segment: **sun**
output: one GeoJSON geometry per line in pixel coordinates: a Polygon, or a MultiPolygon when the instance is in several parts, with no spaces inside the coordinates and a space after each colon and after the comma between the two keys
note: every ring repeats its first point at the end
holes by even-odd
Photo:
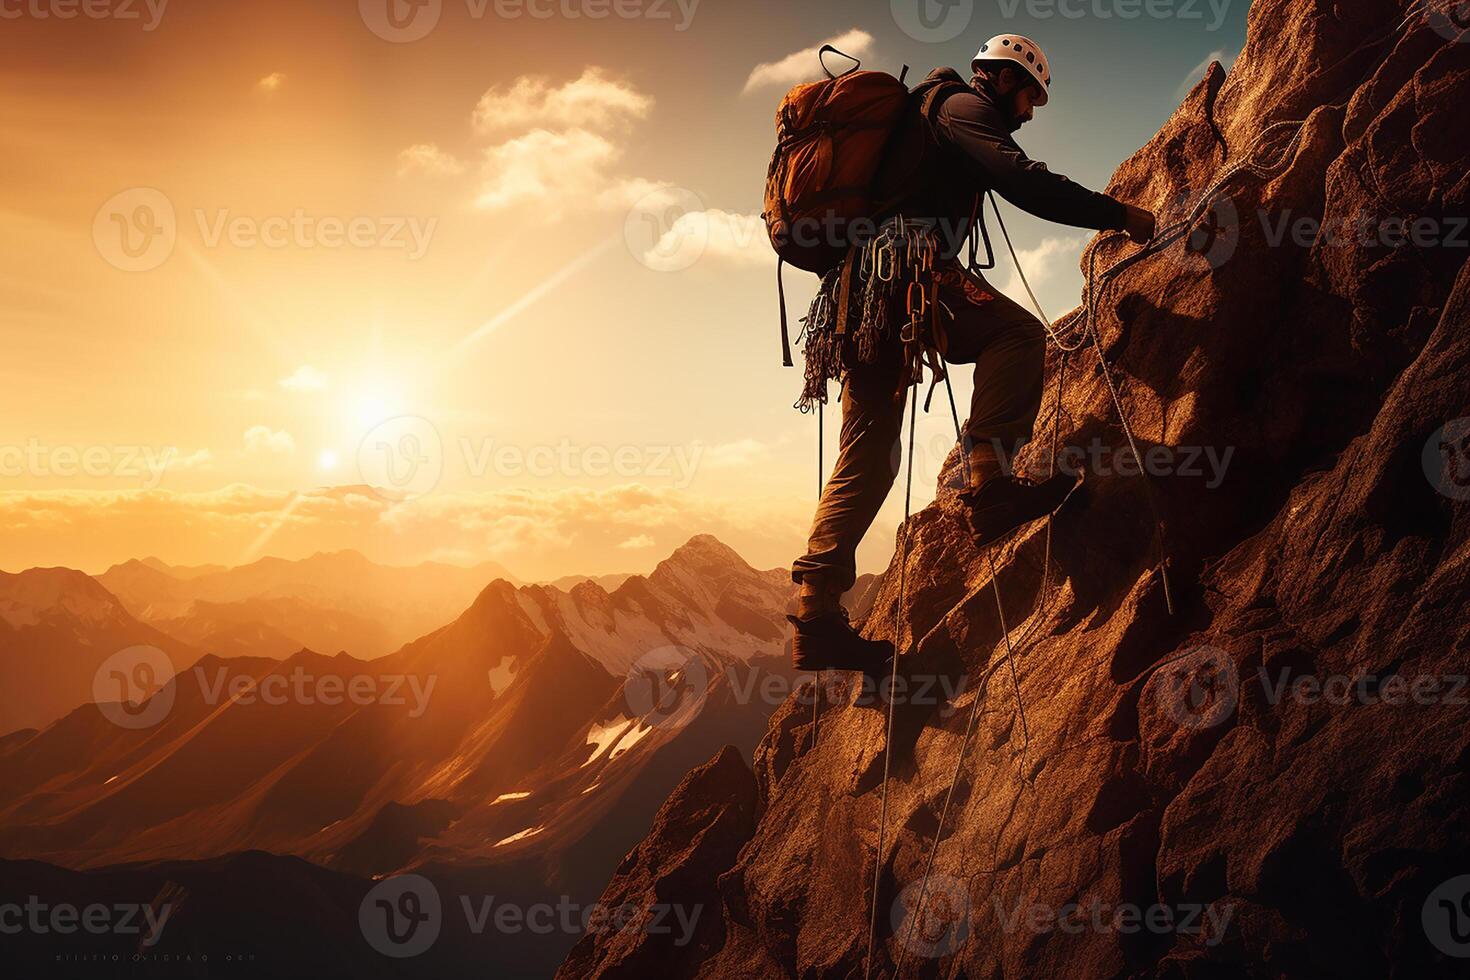
{"type": "Polygon", "coordinates": [[[380,377],[369,377],[349,387],[339,407],[343,420],[354,427],[365,431],[388,419],[405,414],[407,401],[402,385],[397,381],[380,377]]]}

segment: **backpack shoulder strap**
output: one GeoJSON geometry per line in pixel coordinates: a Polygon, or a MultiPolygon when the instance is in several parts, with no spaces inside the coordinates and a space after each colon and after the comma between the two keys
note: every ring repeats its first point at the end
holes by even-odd
{"type": "Polygon", "coordinates": [[[919,98],[919,112],[923,119],[932,126],[937,117],[940,108],[949,97],[970,91],[970,86],[962,81],[952,80],[938,80],[936,81],[927,81],[916,88],[913,94],[919,98]]]}

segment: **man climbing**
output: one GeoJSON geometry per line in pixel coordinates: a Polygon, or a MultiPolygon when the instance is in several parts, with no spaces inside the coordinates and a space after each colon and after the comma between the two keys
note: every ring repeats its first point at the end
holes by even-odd
{"type": "Polygon", "coordinates": [[[826,399],[826,380],[841,379],[843,415],[838,459],[818,505],[806,554],[793,564],[793,578],[800,586],[792,659],[800,670],[845,669],[880,674],[893,654],[892,644],[864,639],[852,628],[839,599],[855,582],[855,550],[882,506],[898,472],[906,395],[926,362],[974,363],[974,394],[963,436],[968,485],[960,493],[976,544],[985,545],[1056,510],[1076,485],[1074,476],[1060,475],[1036,484],[1007,472],[999,447],[1011,452],[1029,439],[1041,405],[1046,332],[1040,321],[957,260],[963,236],[946,232],[966,228],[974,264],[976,218],[983,194],[991,189],[1016,206],[1045,220],[1095,230],[1124,230],[1136,243],[1150,240],[1156,231],[1154,214],[1082,187],[1027,157],[1011,136],[1049,101],[1050,65],[1034,41],[1014,34],[995,37],[976,54],[968,86],[954,69],[937,69],[915,91],[915,110],[900,125],[878,174],[879,199],[889,201],[877,239],[853,246],[842,266],[827,275],[806,324],[807,402],[826,399]],[[894,146],[923,148],[918,154],[894,151],[894,146]]]}

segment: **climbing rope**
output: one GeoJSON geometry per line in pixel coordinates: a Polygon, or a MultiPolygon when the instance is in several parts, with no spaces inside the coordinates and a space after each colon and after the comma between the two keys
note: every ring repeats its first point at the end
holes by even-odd
{"type": "Polygon", "coordinates": [[[865,977],[870,976],[878,910],[878,897],[881,880],[882,856],[886,825],[887,796],[895,715],[894,708],[902,634],[903,595],[905,591],[907,556],[910,534],[909,521],[912,504],[912,483],[916,420],[918,408],[918,384],[912,386],[905,500],[905,512],[899,555],[899,591],[895,601],[894,652],[887,701],[883,777],[880,808],[879,836],[875,853],[874,879],[871,902],[865,977]]]}
{"type": "MultiPolygon", "coordinates": [[[[817,481],[817,498],[820,505],[823,492],[825,478],[824,461],[824,424],[823,401],[819,400],[816,407],[818,434],[817,481]]],[[[817,741],[821,693],[825,684],[826,670],[813,674],[813,696],[811,736],[808,749],[814,749],[817,741]]]]}

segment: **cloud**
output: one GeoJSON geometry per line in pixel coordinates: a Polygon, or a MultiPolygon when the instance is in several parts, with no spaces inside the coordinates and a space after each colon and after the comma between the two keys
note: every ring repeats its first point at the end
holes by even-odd
{"type": "Polygon", "coordinates": [[[295,442],[292,436],[284,431],[274,431],[262,424],[250,428],[243,434],[247,452],[254,453],[288,454],[295,451],[295,442]]]}
{"type": "Polygon", "coordinates": [[[642,257],[642,261],[651,268],[661,271],[676,271],[687,268],[697,259],[706,256],[747,267],[773,266],[776,261],[763,220],[757,215],[746,215],[714,209],[690,211],[679,216],[642,257]]]}
{"type": "Polygon", "coordinates": [[[508,89],[492,88],[481,97],[472,116],[478,132],[489,133],[537,128],[554,129],[625,129],[634,121],[646,118],[655,101],[626,83],[609,77],[602,68],[591,66],[578,79],[553,87],[547,78],[540,76],[521,76],[508,89]]]}
{"type": "Polygon", "coordinates": [[[0,534],[9,544],[4,565],[9,571],[41,563],[100,568],[135,555],[159,553],[160,541],[177,550],[163,557],[184,563],[219,562],[234,564],[254,546],[264,528],[278,525],[270,540],[269,553],[290,556],[353,548],[375,552],[393,563],[411,564],[452,549],[495,558],[529,579],[537,580],[625,567],[630,550],[618,546],[645,535],[659,542],[683,541],[697,533],[711,533],[749,555],[774,564],[799,548],[809,527],[811,502],[798,496],[713,498],[674,489],[631,484],[600,489],[579,488],[440,491],[402,503],[384,500],[363,487],[336,487],[297,494],[236,484],[208,492],[65,490],[0,492],[0,534]]]}
{"type": "MultiPolygon", "coordinates": [[[[818,54],[823,44],[828,44],[849,55],[858,56],[864,54],[872,47],[873,37],[865,31],[854,29],[846,33],[788,55],[777,61],[759,64],[752,70],[745,83],[742,93],[749,93],[760,88],[776,86],[789,87],[821,77],[822,72],[818,54]]],[[[833,56],[835,62],[842,61],[833,56]]]]}
{"type": "Polygon", "coordinates": [[[280,387],[293,391],[318,391],[327,387],[327,378],[324,373],[309,365],[302,365],[293,374],[278,381],[280,387]]]}
{"type": "MultiPolygon", "coordinates": [[[[528,204],[538,207],[543,218],[553,220],[576,210],[626,210],[650,194],[670,186],[667,182],[616,172],[628,147],[632,127],[649,116],[655,99],[592,65],[575,78],[558,84],[543,76],[521,76],[507,86],[491,88],[481,96],[470,118],[481,145],[473,151],[480,159],[473,198],[478,209],[496,211],[528,204]]],[[[422,174],[434,178],[454,177],[471,168],[466,159],[433,143],[416,143],[398,153],[398,175],[422,174]]]]}
{"type": "Polygon", "coordinates": [[[621,550],[637,550],[650,548],[655,545],[655,541],[652,536],[645,534],[641,534],[627,539],[619,543],[616,547],[621,550]]]}
{"type": "Polygon", "coordinates": [[[415,144],[400,152],[398,160],[398,175],[403,176],[417,172],[433,177],[442,177],[458,175],[464,171],[465,165],[453,155],[441,150],[436,144],[415,144]]]}
{"type": "Polygon", "coordinates": [[[272,92],[278,90],[284,83],[287,76],[281,72],[274,72],[262,78],[257,82],[257,88],[263,91],[272,92]]]}
{"type": "MultiPolygon", "coordinates": [[[[1035,248],[1018,250],[1019,263],[1048,316],[1054,318],[1076,306],[1080,293],[1077,287],[1080,280],[1079,262],[1087,241],[1086,236],[1046,237],[1035,248]]],[[[1035,312],[1019,273],[1013,269],[1000,291],[1030,312],[1035,312]]]]}
{"type": "Polygon", "coordinates": [[[704,451],[702,461],[704,465],[716,468],[738,468],[752,465],[768,457],[772,448],[765,443],[754,439],[744,439],[710,447],[704,451]]]}
{"type": "Polygon", "coordinates": [[[628,209],[636,206],[646,210],[675,205],[679,198],[679,189],[667,181],[654,181],[639,177],[613,179],[599,194],[596,201],[598,207],[610,209],[628,209]]]}
{"type": "Polygon", "coordinates": [[[208,468],[214,459],[213,453],[207,449],[199,449],[185,455],[177,453],[168,457],[164,465],[164,470],[191,470],[208,468]]]}
{"type": "Polygon", "coordinates": [[[643,196],[667,185],[642,178],[621,177],[611,171],[624,155],[624,146],[604,136],[581,128],[558,132],[538,129],[485,150],[477,207],[493,211],[529,203],[539,205],[549,219],[580,208],[616,209],[629,207],[643,196]]]}
{"type": "Polygon", "coordinates": [[[1226,70],[1230,70],[1239,54],[1239,50],[1232,52],[1221,49],[1217,49],[1209,54],[1196,66],[1191,70],[1176,91],[1176,97],[1182,99],[1204,78],[1205,74],[1212,62],[1219,61],[1226,70]]]}

